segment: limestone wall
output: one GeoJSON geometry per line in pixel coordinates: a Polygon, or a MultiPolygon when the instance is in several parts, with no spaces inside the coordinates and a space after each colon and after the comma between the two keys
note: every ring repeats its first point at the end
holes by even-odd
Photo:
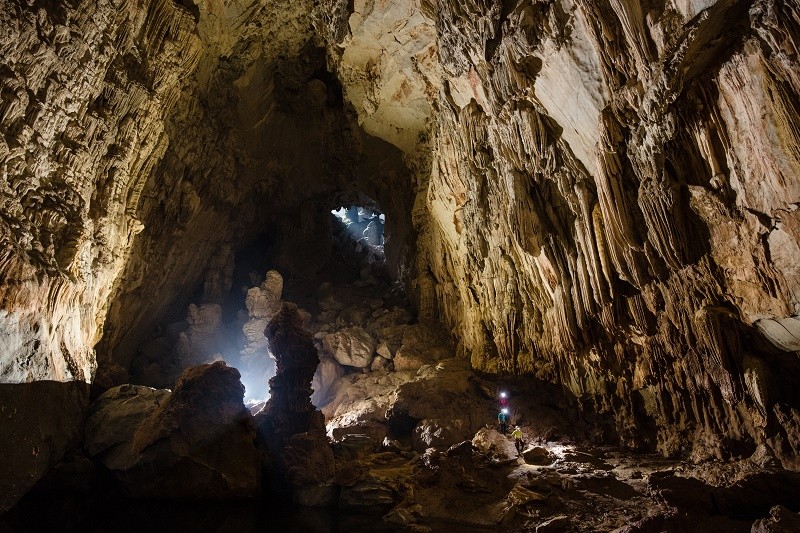
{"type": "MultiPolygon", "coordinates": [[[[409,63],[418,67],[405,79],[412,89],[391,94],[396,103],[422,90],[431,77],[440,82],[420,144],[410,150],[394,138],[408,123],[396,119],[381,135],[423,162],[414,218],[420,233],[417,280],[421,308],[438,308],[476,369],[492,372],[526,372],[563,384],[591,410],[614,415],[614,431],[626,444],[656,448],[667,454],[693,451],[698,457],[748,454],[765,442],[788,457],[798,450],[797,428],[797,394],[800,294],[797,202],[800,197],[800,161],[798,35],[800,16],[796,3],[785,1],[658,2],[570,0],[523,2],[461,1],[417,4],[428,23],[394,24],[399,3],[356,2],[353,15],[326,26],[340,44],[328,53],[347,86],[353,56],[367,53],[358,39],[367,20],[389,21],[397,46],[381,45],[368,62],[381,86],[361,93],[376,95],[392,83],[384,65],[409,63]],[[432,66],[415,54],[430,28],[436,28],[437,65],[432,66]]],[[[367,105],[356,103],[360,119],[373,125],[390,103],[367,105]]]]}

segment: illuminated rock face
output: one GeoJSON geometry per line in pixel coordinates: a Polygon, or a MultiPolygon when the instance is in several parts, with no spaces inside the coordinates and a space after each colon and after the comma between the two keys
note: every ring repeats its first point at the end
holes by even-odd
{"type": "Polygon", "coordinates": [[[22,8],[7,2],[0,7],[2,70],[0,77],[0,150],[2,217],[0,224],[0,302],[0,334],[4,347],[0,362],[0,380],[10,382],[42,379],[89,380],[96,366],[93,346],[99,341],[115,279],[128,260],[132,238],[143,229],[136,212],[142,190],[168,143],[162,119],[170,101],[177,97],[177,82],[196,66],[199,47],[191,14],[168,1],[126,2],[120,8],[110,1],[82,2],[80,7],[22,8]]]}
{"type": "MultiPolygon", "coordinates": [[[[747,455],[762,443],[792,466],[800,449],[800,413],[795,409],[800,347],[800,180],[798,7],[788,0],[722,0],[501,2],[497,1],[295,2],[132,0],[128,2],[76,2],[69,8],[0,6],[0,178],[2,213],[0,220],[0,381],[85,379],[110,384],[123,382],[139,345],[158,319],[186,309],[210,268],[267,226],[283,236],[286,269],[318,269],[325,214],[343,204],[336,194],[360,192],[376,200],[387,217],[387,260],[409,280],[421,320],[441,318],[475,368],[485,371],[529,373],[565,386],[587,410],[613,416],[619,441],[671,454],[694,453],[695,458],[747,455]]],[[[213,278],[205,305],[217,305],[213,278]]]]}
{"type": "MultiPolygon", "coordinates": [[[[748,455],[761,443],[777,451],[787,465],[800,447],[796,398],[799,300],[797,206],[800,195],[800,136],[798,132],[798,9],[787,1],[639,2],[564,1],[548,2],[439,2],[427,12],[436,28],[440,80],[422,149],[405,150],[420,155],[415,225],[419,230],[416,287],[421,316],[437,309],[476,368],[490,372],[527,372],[564,385],[590,410],[614,415],[618,437],[624,443],[699,457],[748,455]]],[[[352,57],[359,49],[366,7],[349,16],[349,35],[334,21],[328,22],[329,52],[348,92],[352,57]]],[[[372,132],[390,141],[404,126],[399,120],[382,130],[373,123],[372,132]]],[[[412,24],[392,36],[401,44],[420,34],[412,24]]],[[[388,78],[377,69],[376,84],[388,78]]],[[[381,95],[387,84],[368,92],[381,95]]],[[[368,108],[360,120],[373,120],[368,108]]],[[[421,86],[414,75],[406,81],[421,86]]]]}

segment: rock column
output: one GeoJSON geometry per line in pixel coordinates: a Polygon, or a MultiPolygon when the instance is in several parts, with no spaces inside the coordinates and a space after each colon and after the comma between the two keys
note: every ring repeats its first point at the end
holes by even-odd
{"type": "Polygon", "coordinates": [[[274,466],[271,476],[276,490],[291,494],[294,500],[305,505],[326,505],[331,503],[334,496],[332,480],[335,469],[333,453],[326,436],[323,415],[311,403],[311,383],[319,361],[318,355],[311,334],[302,327],[303,319],[295,304],[285,302],[280,311],[268,324],[265,333],[277,363],[277,373],[270,381],[270,400],[256,416],[256,422],[263,447],[270,457],[274,466]]]}

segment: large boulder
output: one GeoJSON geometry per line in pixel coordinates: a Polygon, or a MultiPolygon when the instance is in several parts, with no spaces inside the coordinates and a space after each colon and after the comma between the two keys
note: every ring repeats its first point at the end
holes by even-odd
{"type": "Polygon", "coordinates": [[[472,439],[472,443],[480,452],[500,461],[515,459],[517,455],[516,449],[514,444],[509,438],[492,428],[481,428],[472,439]]]}
{"type": "Polygon", "coordinates": [[[323,346],[326,352],[342,365],[360,368],[368,367],[372,361],[376,344],[372,336],[361,327],[355,326],[356,327],[345,328],[337,332],[328,334],[323,337],[323,346]]]}
{"type": "Polygon", "coordinates": [[[66,382],[40,381],[21,384],[0,384],[0,464],[0,515],[8,510],[53,466],[73,447],[79,446],[82,421],[89,402],[89,385],[80,381],[66,382]]]}
{"type": "Polygon", "coordinates": [[[254,442],[255,437],[249,413],[243,402],[244,389],[239,380],[239,372],[221,361],[187,369],[180,378],[171,394],[148,392],[147,388],[135,387],[111,389],[93,405],[87,423],[87,450],[98,458],[117,478],[124,493],[131,497],[175,499],[231,499],[256,496],[260,488],[260,467],[254,442]],[[108,431],[101,427],[109,424],[108,431]]]}
{"type": "Polygon", "coordinates": [[[313,393],[310,399],[315,407],[322,407],[331,401],[336,393],[336,389],[333,385],[344,375],[344,368],[336,361],[329,357],[321,357],[312,381],[313,393]]]}
{"type": "Polygon", "coordinates": [[[543,447],[540,446],[536,446],[524,451],[522,455],[526,463],[532,465],[549,465],[553,463],[556,458],[550,451],[543,447]]]}
{"type": "Polygon", "coordinates": [[[124,444],[131,442],[134,434],[140,425],[160,407],[172,395],[169,390],[152,388],[144,386],[126,384],[109,389],[92,404],[89,410],[85,427],[85,438],[84,447],[91,456],[104,455],[107,465],[125,461],[129,451],[124,444]],[[114,458],[119,453],[122,457],[114,458]]]}

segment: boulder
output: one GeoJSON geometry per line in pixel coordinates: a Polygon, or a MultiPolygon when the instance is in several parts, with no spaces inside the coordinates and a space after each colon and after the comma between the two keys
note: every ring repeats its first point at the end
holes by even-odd
{"type": "Polygon", "coordinates": [[[355,510],[361,512],[368,513],[383,514],[398,502],[399,497],[393,487],[377,478],[367,474],[366,478],[350,486],[346,486],[341,488],[339,503],[340,509],[355,510]]]}
{"type": "Polygon", "coordinates": [[[320,357],[319,364],[312,380],[313,393],[311,399],[313,405],[319,407],[326,405],[335,396],[336,392],[333,386],[344,374],[344,368],[335,360],[326,356],[320,357]]]}
{"type": "Polygon", "coordinates": [[[359,303],[350,305],[345,308],[339,313],[337,322],[341,321],[342,324],[352,326],[362,326],[366,321],[368,316],[372,313],[372,310],[366,303],[360,302],[359,303]]]}
{"type": "Polygon", "coordinates": [[[433,447],[441,450],[445,450],[455,444],[463,441],[470,436],[467,426],[464,420],[453,417],[444,420],[438,419],[424,419],[417,424],[413,432],[413,446],[415,450],[421,452],[429,448],[433,447]]]}
{"type": "Polygon", "coordinates": [[[0,484],[0,516],[8,510],[52,467],[71,449],[79,445],[82,421],[89,403],[89,385],[81,381],[63,383],[52,381],[40,381],[23,384],[0,384],[0,484]]]}
{"type": "Polygon", "coordinates": [[[379,313],[377,309],[373,314],[374,318],[370,323],[368,327],[371,332],[378,332],[386,328],[401,326],[411,323],[412,316],[409,310],[401,307],[395,307],[389,311],[379,313]]]}
{"type": "Polygon", "coordinates": [[[387,351],[393,358],[393,354],[401,347],[404,333],[411,326],[403,324],[405,325],[388,326],[380,328],[368,327],[367,330],[379,340],[379,346],[385,344],[385,349],[381,348],[381,355],[385,356],[387,351]]]}
{"type": "Polygon", "coordinates": [[[91,456],[96,456],[106,451],[106,461],[112,464],[116,461],[111,457],[116,451],[125,448],[117,445],[131,442],[134,434],[140,425],[172,395],[169,390],[151,388],[144,386],[125,384],[110,389],[100,396],[90,407],[85,426],[85,436],[84,447],[91,456]]]}
{"type": "Polygon", "coordinates": [[[800,515],[781,505],[778,505],[771,508],[769,517],[757,520],[752,524],[751,533],[787,533],[800,531],[800,515]]]}
{"type": "Polygon", "coordinates": [[[430,363],[431,361],[424,357],[420,352],[405,350],[402,346],[397,352],[393,360],[395,371],[415,371],[419,369],[423,366],[430,363]]]}
{"type": "Polygon", "coordinates": [[[370,370],[375,371],[383,370],[387,368],[391,362],[390,360],[379,355],[373,359],[373,360],[370,366],[370,370]]]}
{"type": "Polygon", "coordinates": [[[555,459],[554,455],[545,448],[537,446],[526,450],[522,454],[524,459],[527,464],[536,465],[549,465],[553,463],[555,459]]]}
{"type": "Polygon", "coordinates": [[[384,518],[387,523],[408,527],[420,521],[423,516],[423,509],[421,505],[411,502],[403,502],[391,510],[384,518]]]}
{"type": "Polygon", "coordinates": [[[472,440],[472,444],[481,452],[491,457],[496,460],[511,460],[517,458],[517,453],[513,442],[493,428],[483,428],[475,434],[472,440]]]}
{"type": "Polygon", "coordinates": [[[507,498],[510,504],[518,506],[522,506],[532,502],[545,502],[549,496],[543,493],[531,490],[521,484],[517,484],[510,492],[507,498]]]}
{"type": "Polygon", "coordinates": [[[389,347],[387,342],[384,341],[379,343],[376,349],[376,353],[380,356],[388,360],[390,360],[395,356],[389,347]]]}
{"type": "Polygon", "coordinates": [[[336,457],[340,459],[349,460],[357,459],[368,455],[374,452],[378,449],[378,441],[368,435],[352,433],[343,435],[339,441],[334,446],[334,452],[336,457]]]}
{"type": "Polygon", "coordinates": [[[355,327],[345,328],[337,332],[326,335],[323,339],[323,346],[326,352],[342,365],[350,366],[358,368],[363,368],[367,367],[371,364],[375,348],[375,343],[370,334],[366,332],[363,328],[357,326],[355,327]]]}
{"type": "Polygon", "coordinates": [[[243,402],[244,389],[239,380],[239,372],[221,361],[187,369],[179,379],[173,393],[155,393],[141,387],[122,387],[109,391],[94,404],[86,424],[88,438],[86,448],[94,455],[116,476],[123,491],[128,497],[175,499],[229,499],[255,496],[260,490],[260,467],[254,443],[255,436],[249,413],[243,402]],[[111,426],[108,430],[103,429],[104,424],[111,426]]]}

